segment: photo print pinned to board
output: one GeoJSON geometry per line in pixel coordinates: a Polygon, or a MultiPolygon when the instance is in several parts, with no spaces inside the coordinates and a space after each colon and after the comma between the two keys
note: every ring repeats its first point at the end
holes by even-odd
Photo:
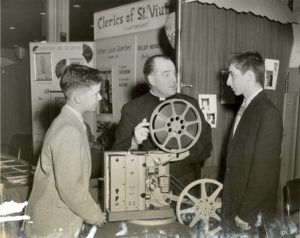
{"type": "Polygon", "coordinates": [[[46,52],[40,53],[34,53],[34,63],[35,77],[35,81],[52,81],[52,55],[50,52],[46,52]]]}
{"type": "Polygon", "coordinates": [[[99,113],[108,114],[112,114],[113,112],[112,92],[112,72],[111,68],[108,68],[104,69],[99,69],[99,74],[102,80],[101,88],[101,92],[102,100],[100,100],[99,105],[99,113]]]}
{"type": "Polygon", "coordinates": [[[264,89],[275,90],[276,88],[278,76],[279,66],[279,60],[269,59],[265,59],[265,71],[264,84],[264,89]]]}
{"type": "Polygon", "coordinates": [[[217,122],[217,112],[216,95],[214,94],[199,94],[199,106],[203,113],[207,122],[211,125],[212,128],[216,128],[217,122]]]}

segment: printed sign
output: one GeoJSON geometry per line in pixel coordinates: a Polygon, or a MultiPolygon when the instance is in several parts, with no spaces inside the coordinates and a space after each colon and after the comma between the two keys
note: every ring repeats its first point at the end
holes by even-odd
{"type": "Polygon", "coordinates": [[[95,40],[110,37],[132,33],[143,31],[156,29],[160,28],[164,26],[169,12],[169,0],[150,0],[148,1],[140,1],[136,3],[130,4],[116,8],[110,9],[103,11],[98,12],[94,14],[94,36],[95,40]]]}

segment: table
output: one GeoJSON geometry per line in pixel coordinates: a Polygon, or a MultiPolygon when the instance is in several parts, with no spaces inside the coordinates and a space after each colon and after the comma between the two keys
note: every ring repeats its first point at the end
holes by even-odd
{"type": "MultiPolygon", "coordinates": [[[[0,198],[0,204],[6,201],[14,201],[20,203],[28,200],[33,182],[33,178],[35,167],[31,165],[27,162],[7,154],[0,154],[0,198]]],[[[90,181],[90,192],[92,196],[96,202],[101,202],[98,197],[100,196],[99,192],[102,186],[102,182],[99,182],[97,178],[102,175],[103,172],[101,168],[101,156],[103,152],[97,147],[93,147],[91,151],[93,155],[92,165],[93,165],[92,175],[92,179],[90,181]]],[[[7,238],[24,237],[22,233],[20,233],[20,229],[22,221],[18,222],[9,222],[1,223],[0,232],[0,238],[7,238]]]]}
{"type": "MultiPolygon", "coordinates": [[[[27,162],[10,155],[4,154],[0,154],[0,203],[8,201],[14,201],[20,203],[28,200],[29,195],[32,183],[35,167],[31,165],[27,162]]],[[[1,223],[0,237],[6,238],[23,237],[20,232],[20,228],[22,221],[14,221],[10,222],[1,223]]],[[[23,211],[22,213],[13,215],[22,215],[23,211]]]]}

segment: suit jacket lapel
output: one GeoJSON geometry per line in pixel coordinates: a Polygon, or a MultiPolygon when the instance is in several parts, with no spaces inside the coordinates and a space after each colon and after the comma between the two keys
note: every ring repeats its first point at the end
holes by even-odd
{"type": "Polygon", "coordinates": [[[252,116],[254,116],[254,113],[255,109],[261,100],[266,97],[264,91],[262,91],[252,100],[245,110],[241,118],[234,134],[233,136],[233,128],[232,126],[228,148],[229,152],[230,150],[230,148],[235,144],[239,134],[240,134],[242,129],[246,126],[247,126],[249,119],[252,116]]]}

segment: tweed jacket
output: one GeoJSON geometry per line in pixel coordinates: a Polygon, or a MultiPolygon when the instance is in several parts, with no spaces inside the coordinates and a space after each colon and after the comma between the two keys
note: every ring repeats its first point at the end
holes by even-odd
{"type": "Polygon", "coordinates": [[[276,208],[277,192],[280,169],[280,157],[283,132],[283,125],[282,118],[278,110],[262,90],[249,104],[241,118],[237,127],[234,136],[231,131],[231,137],[228,148],[226,163],[225,179],[223,193],[223,219],[229,219],[233,220],[235,216],[239,216],[243,220],[253,225],[255,223],[258,213],[261,211],[266,219],[270,219],[275,216],[276,208]]]}
{"type": "Polygon", "coordinates": [[[25,222],[25,231],[29,237],[42,237],[57,233],[63,237],[75,237],[78,233],[83,221],[92,224],[98,224],[101,220],[101,210],[89,193],[89,182],[91,171],[91,159],[90,150],[84,125],[69,108],[63,107],[59,115],[53,122],[46,134],[43,144],[38,164],[35,173],[33,186],[28,203],[26,214],[31,217],[30,222],[25,222]]]}

